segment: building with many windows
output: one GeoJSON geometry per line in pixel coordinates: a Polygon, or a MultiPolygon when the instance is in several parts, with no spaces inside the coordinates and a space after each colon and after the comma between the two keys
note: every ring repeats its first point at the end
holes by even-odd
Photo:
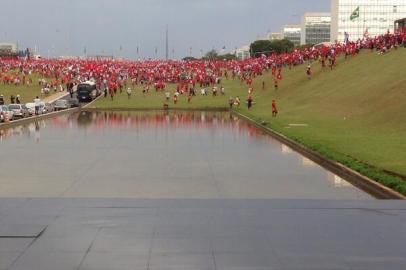
{"type": "Polygon", "coordinates": [[[18,47],[17,43],[0,43],[0,51],[6,51],[12,53],[17,53],[18,49],[18,47]]]}
{"type": "Polygon", "coordinates": [[[330,13],[306,13],[302,16],[301,23],[301,45],[308,44],[317,44],[330,41],[331,15],[330,13]]]}
{"type": "Polygon", "coordinates": [[[279,40],[283,39],[283,34],[279,32],[268,32],[267,35],[267,39],[271,41],[275,40],[279,40]]]}
{"type": "Polygon", "coordinates": [[[406,30],[406,16],[405,18],[397,20],[396,22],[395,20],[395,30],[399,30],[404,31],[406,30]]]}
{"type": "Polygon", "coordinates": [[[283,38],[287,39],[294,43],[295,46],[299,46],[300,45],[301,37],[301,30],[302,30],[300,25],[285,25],[282,30],[283,36],[283,38]]]}
{"type": "Polygon", "coordinates": [[[236,58],[240,60],[244,60],[250,57],[250,47],[249,45],[245,45],[235,50],[235,54],[236,58]]]}
{"type": "Polygon", "coordinates": [[[350,41],[356,40],[365,36],[372,37],[383,34],[388,31],[393,32],[394,30],[396,20],[406,17],[406,0],[331,0],[331,13],[332,17],[331,36],[331,41],[344,42],[347,36],[350,41]]]}

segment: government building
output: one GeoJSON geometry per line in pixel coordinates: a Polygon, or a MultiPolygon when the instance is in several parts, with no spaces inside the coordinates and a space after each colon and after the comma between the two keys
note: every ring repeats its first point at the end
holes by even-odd
{"type": "Polygon", "coordinates": [[[393,33],[395,25],[395,21],[406,17],[406,0],[331,0],[331,7],[332,22],[331,29],[331,41],[345,42],[347,35],[348,41],[355,41],[360,38],[367,37],[374,37],[386,33],[388,30],[393,33]]]}
{"type": "Polygon", "coordinates": [[[299,46],[300,44],[301,38],[301,34],[302,28],[301,30],[301,25],[284,25],[282,29],[283,38],[290,40],[295,46],[299,46]]]}
{"type": "Polygon", "coordinates": [[[306,13],[302,16],[301,23],[301,45],[310,44],[314,45],[326,42],[330,42],[331,17],[331,13],[306,13]]]}

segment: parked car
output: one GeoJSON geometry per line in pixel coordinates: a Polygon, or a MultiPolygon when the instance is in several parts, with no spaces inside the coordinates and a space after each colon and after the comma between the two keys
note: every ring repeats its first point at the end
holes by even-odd
{"type": "Polygon", "coordinates": [[[49,113],[54,111],[54,105],[50,103],[45,103],[45,107],[46,113],[49,113]]]}
{"type": "Polygon", "coordinates": [[[80,104],[79,100],[74,98],[75,99],[71,99],[70,98],[69,103],[70,108],[76,108],[80,106],[80,104]]]}
{"type": "MultiPolygon", "coordinates": [[[[28,111],[31,116],[35,115],[35,103],[26,103],[25,106],[27,107],[28,111]]],[[[39,114],[42,115],[40,114],[45,114],[47,113],[46,104],[43,102],[41,102],[40,105],[39,114]]]]}
{"type": "Polygon", "coordinates": [[[9,107],[6,105],[0,105],[0,118],[1,122],[4,122],[5,121],[5,117],[6,115],[10,122],[13,118],[13,114],[14,115],[13,111],[10,111],[9,107]]]}
{"type": "Polygon", "coordinates": [[[13,113],[13,120],[19,118],[24,118],[30,116],[30,114],[27,107],[25,105],[21,104],[10,104],[9,106],[8,104],[9,111],[10,109],[13,113]]]}
{"type": "Polygon", "coordinates": [[[70,106],[68,100],[60,99],[61,100],[57,100],[54,105],[54,110],[57,111],[68,109],[70,108],[70,106]]]}

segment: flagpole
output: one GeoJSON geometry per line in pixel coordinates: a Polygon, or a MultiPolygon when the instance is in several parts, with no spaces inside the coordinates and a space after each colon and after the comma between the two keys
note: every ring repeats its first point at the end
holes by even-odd
{"type": "Polygon", "coordinates": [[[363,28],[363,35],[365,39],[366,29],[366,23],[365,16],[366,12],[365,11],[366,7],[364,5],[363,20],[363,26],[364,30],[363,28]]]}
{"type": "MultiPolygon", "coordinates": [[[[359,38],[360,40],[360,25],[358,21],[358,27],[357,25],[358,32],[357,36],[358,36],[357,42],[359,38]]],[[[358,15],[357,21],[358,20],[359,22],[360,19],[360,15],[359,17],[360,13],[359,15],[360,11],[360,10],[359,8],[358,15]]]]}

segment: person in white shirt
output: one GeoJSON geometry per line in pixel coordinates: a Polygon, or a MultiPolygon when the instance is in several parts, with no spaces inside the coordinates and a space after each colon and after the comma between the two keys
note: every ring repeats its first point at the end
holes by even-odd
{"type": "Polygon", "coordinates": [[[129,100],[131,98],[132,90],[129,86],[127,89],[127,94],[129,100]]]}
{"type": "Polygon", "coordinates": [[[39,115],[40,105],[41,101],[37,95],[35,99],[34,98],[35,110],[35,114],[38,115],[39,115]]]}

